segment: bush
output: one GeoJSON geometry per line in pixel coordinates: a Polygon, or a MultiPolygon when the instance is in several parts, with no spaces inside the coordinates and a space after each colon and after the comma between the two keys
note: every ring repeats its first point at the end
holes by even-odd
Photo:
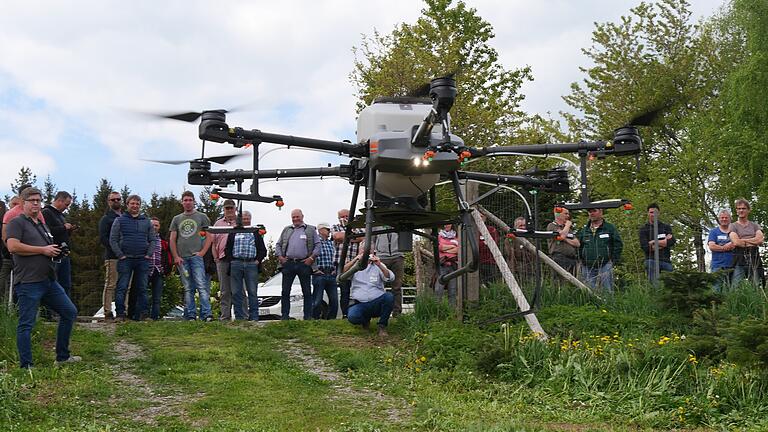
{"type": "Polygon", "coordinates": [[[704,309],[721,302],[721,296],[712,290],[712,285],[718,277],[713,274],[689,271],[678,271],[674,272],[665,272],[661,277],[663,285],[663,290],[660,300],[663,310],[672,311],[687,319],[692,319],[695,311],[700,309],[704,309]]]}

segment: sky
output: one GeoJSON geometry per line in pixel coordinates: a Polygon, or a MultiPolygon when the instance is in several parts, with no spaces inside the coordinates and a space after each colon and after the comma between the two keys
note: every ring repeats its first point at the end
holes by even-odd
{"type": "MultiPolygon", "coordinates": [[[[425,4],[412,0],[371,0],[363,2],[334,0],[266,2],[250,1],[79,1],[65,2],[4,0],[0,27],[0,196],[11,193],[10,185],[23,165],[32,168],[40,185],[49,174],[59,189],[91,197],[101,178],[107,178],[117,190],[125,185],[147,199],[152,193],[180,195],[184,189],[200,190],[185,184],[188,166],[155,165],[140,159],[190,159],[201,156],[196,124],[153,119],[138,113],[194,111],[248,105],[248,110],[227,115],[228,125],[263,131],[332,140],[355,139],[355,89],[349,79],[354,60],[353,48],[375,30],[387,34],[400,23],[414,23],[425,4]]],[[[505,68],[531,67],[535,81],[523,85],[523,109],[530,113],[557,113],[568,108],[561,98],[568,93],[570,84],[584,78],[578,67],[589,65],[580,50],[589,46],[595,22],[615,22],[640,2],[632,0],[466,0],[493,27],[496,36],[491,42],[505,68]]],[[[261,184],[262,195],[281,194],[286,202],[282,211],[272,205],[247,203],[257,222],[264,223],[273,236],[290,222],[290,208],[303,208],[307,223],[336,222],[336,210],[350,206],[351,187],[346,181],[330,178],[323,180],[268,181],[261,184]]],[[[294,149],[271,152],[260,161],[261,168],[299,168],[345,163],[348,159],[294,149]]],[[[710,16],[725,0],[690,0],[695,17],[710,16]]],[[[208,143],[205,156],[233,153],[232,146],[208,143]]],[[[226,169],[249,169],[249,158],[226,165],[226,169]]],[[[278,145],[262,145],[262,152],[278,145]]]]}

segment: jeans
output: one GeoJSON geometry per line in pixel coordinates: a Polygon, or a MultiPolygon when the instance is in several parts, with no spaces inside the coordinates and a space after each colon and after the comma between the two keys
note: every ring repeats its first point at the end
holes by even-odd
{"type": "Polygon", "coordinates": [[[254,261],[242,261],[233,259],[230,265],[230,286],[232,290],[232,299],[234,306],[235,318],[239,320],[247,319],[253,321],[258,321],[259,317],[259,304],[257,294],[259,271],[259,264],[254,261]],[[246,300],[243,295],[243,281],[248,292],[247,307],[248,314],[246,317],[243,313],[246,308],[244,303],[246,300]]]}
{"type": "Polygon", "coordinates": [[[599,267],[593,267],[582,264],[582,274],[587,284],[594,289],[597,289],[598,283],[602,290],[609,293],[613,293],[613,265],[610,261],[599,267]]]}
{"type": "Polygon", "coordinates": [[[290,316],[290,300],[292,284],[297,275],[300,281],[303,297],[303,319],[308,320],[312,318],[311,274],[312,268],[302,262],[288,261],[283,265],[282,272],[282,283],[281,310],[282,320],[287,320],[290,316]]]}
{"type": "Polygon", "coordinates": [[[77,314],[77,309],[57,281],[47,280],[42,282],[17,284],[14,289],[18,297],[19,319],[17,329],[17,345],[20,361],[20,368],[32,367],[31,332],[36,322],[37,312],[41,302],[59,314],[60,319],[58,324],[56,344],[56,361],[62,361],[70,358],[69,343],[72,330],[77,314]]]}
{"type": "Polygon", "coordinates": [[[723,268],[712,269],[712,273],[716,275],[717,279],[713,283],[713,290],[718,293],[722,293],[724,286],[726,289],[731,286],[731,279],[733,275],[733,268],[725,267],[721,267],[723,268]]]}
{"type": "Polygon", "coordinates": [[[328,320],[336,318],[338,311],[338,292],[336,279],[336,275],[318,274],[312,276],[313,291],[312,295],[313,301],[313,317],[316,319],[324,319],[328,320]],[[323,299],[323,293],[326,293],[329,302],[327,312],[325,317],[321,317],[321,306],[323,299]]]}
{"type": "Polygon", "coordinates": [[[205,271],[204,262],[203,257],[194,255],[190,257],[183,258],[182,268],[180,270],[180,276],[184,289],[184,297],[185,303],[184,318],[188,320],[194,320],[196,316],[196,312],[197,308],[195,298],[195,293],[199,294],[200,306],[199,318],[202,320],[212,317],[210,298],[210,281],[205,271]]]}
{"type": "Polygon", "coordinates": [[[150,317],[154,320],[160,319],[160,309],[162,294],[164,287],[163,275],[154,268],[148,279],[148,283],[151,294],[151,300],[150,317]]]}
{"type": "MultiPolygon", "coordinates": [[[[452,308],[456,308],[457,286],[457,278],[452,279],[445,285],[441,284],[438,276],[435,286],[435,295],[437,300],[441,302],[445,288],[447,288],[448,294],[448,299],[449,303],[452,308]]],[[[451,265],[441,265],[439,271],[439,276],[442,276],[458,269],[458,264],[453,264],[451,265]]]]}
{"type": "MultiPolygon", "coordinates": [[[[220,284],[219,283],[220,301],[220,308],[221,312],[220,319],[226,321],[231,320],[232,316],[233,294],[231,286],[230,263],[226,261],[220,261],[216,263],[217,272],[220,284]]],[[[244,317],[248,316],[247,303],[243,303],[240,312],[239,310],[240,316],[244,317]]],[[[245,294],[243,290],[241,289],[239,294],[244,298],[245,294]]]]}
{"type": "Polygon", "coordinates": [[[72,298],[72,294],[71,289],[72,289],[71,266],[71,259],[68,255],[67,257],[61,257],[61,261],[55,264],[56,274],[57,281],[64,290],[68,297],[72,298]]]}
{"type": "MultiPolygon", "coordinates": [[[[645,265],[647,277],[650,282],[655,285],[657,282],[655,276],[655,268],[654,270],[655,260],[653,259],[645,259],[645,265]]],[[[671,263],[663,261],[659,261],[659,268],[660,272],[673,272],[673,267],[671,263]]]]}
{"type": "Polygon", "coordinates": [[[133,276],[134,287],[137,297],[137,304],[134,310],[135,312],[133,317],[135,320],[137,314],[139,314],[146,309],[147,302],[146,291],[147,278],[149,267],[149,261],[143,257],[137,258],[126,258],[118,261],[117,265],[118,279],[115,297],[115,302],[116,316],[126,317],[125,302],[125,297],[133,276]]]}
{"type": "Polygon", "coordinates": [[[346,319],[348,312],[350,299],[351,287],[351,279],[342,282],[338,282],[338,286],[340,291],[340,307],[342,312],[342,316],[346,319]]]}
{"type": "Polygon", "coordinates": [[[394,301],[394,297],[390,292],[386,292],[377,298],[368,302],[357,303],[350,307],[348,311],[348,319],[351,324],[364,324],[370,322],[372,317],[379,317],[378,327],[386,327],[393,309],[394,301]]]}

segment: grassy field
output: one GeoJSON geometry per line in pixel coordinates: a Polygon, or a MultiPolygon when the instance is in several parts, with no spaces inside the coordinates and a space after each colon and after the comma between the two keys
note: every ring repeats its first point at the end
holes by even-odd
{"type": "Polygon", "coordinates": [[[392,321],[390,337],[385,340],[342,321],[287,322],[264,325],[173,322],[77,325],[71,347],[85,361],[65,368],[52,368],[55,325],[39,324],[33,337],[36,367],[29,373],[16,367],[14,316],[0,315],[0,363],[0,431],[52,430],[169,430],[346,431],[407,430],[506,431],[768,430],[768,376],[760,347],[736,341],[745,330],[759,345],[765,319],[764,295],[750,287],[730,293],[715,307],[720,315],[709,319],[710,330],[702,332],[696,317],[686,318],[656,301],[660,294],[642,287],[632,288],[599,305],[570,290],[547,289],[539,317],[551,337],[545,342],[528,333],[520,319],[489,325],[479,324],[489,318],[513,310],[508,294],[499,286],[486,291],[480,307],[470,310],[465,324],[452,320],[446,306],[420,298],[416,312],[392,321]]]}

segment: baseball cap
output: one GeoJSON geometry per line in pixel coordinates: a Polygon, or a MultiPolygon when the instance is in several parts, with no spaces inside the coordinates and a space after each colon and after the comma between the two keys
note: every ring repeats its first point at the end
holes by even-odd
{"type": "Polygon", "coordinates": [[[323,228],[328,229],[330,230],[331,228],[330,224],[325,222],[322,222],[318,224],[317,227],[318,230],[323,228]]]}
{"type": "Polygon", "coordinates": [[[223,202],[223,206],[224,208],[229,207],[235,207],[235,202],[231,199],[227,199],[223,202]]]}

